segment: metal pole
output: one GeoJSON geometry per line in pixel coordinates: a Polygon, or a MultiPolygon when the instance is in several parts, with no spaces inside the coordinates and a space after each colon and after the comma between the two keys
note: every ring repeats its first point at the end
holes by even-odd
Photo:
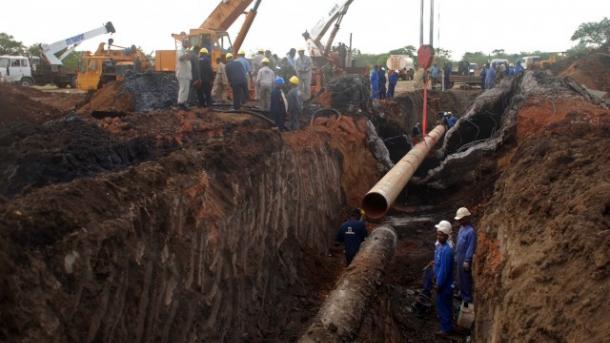
{"type": "Polygon", "coordinates": [[[431,0],[430,9],[430,33],[429,31],[430,40],[429,42],[430,46],[434,46],[433,42],[434,40],[434,34],[433,36],[434,30],[434,0],[431,0]]]}
{"type": "Polygon", "coordinates": [[[421,0],[420,15],[420,45],[421,47],[424,43],[424,4],[424,0],[421,0]]]}

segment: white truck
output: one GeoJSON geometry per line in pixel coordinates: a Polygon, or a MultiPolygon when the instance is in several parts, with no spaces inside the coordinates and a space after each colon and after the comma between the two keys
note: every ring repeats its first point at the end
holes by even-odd
{"type": "Polygon", "coordinates": [[[24,86],[54,84],[62,89],[71,84],[74,88],[76,71],[64,70],[62,61],[81,43],[86,40],[108,33],[115,33],[115,28],[111,22],[108,22],[102,26],[93,30],[50,44],[41,44],[42,56],[38,57],[16,56],[0,56],[0,81],[18,83],[24,86]],[[62,52],[61,56],[55,55],[62,52]]]}
{"type": "Polygon", "coordinates": [[[34,80],[32,74],[32,70],[30,64],[30,60],[24,56],[12,56],[4,55],[0,57],[0,81],[6,82],[17,83],[21,84],[23,86],[30,86],[34,84],[34,80]]]}

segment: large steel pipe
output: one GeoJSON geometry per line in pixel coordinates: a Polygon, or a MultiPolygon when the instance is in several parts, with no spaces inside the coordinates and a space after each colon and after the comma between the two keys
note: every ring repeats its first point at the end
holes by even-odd
{"type": "Polygon", "coordinates": [[[362,208],[365,210],[367,217],[374,219],[381,219],[389,209],[427,155],[435,144],[438,142],[445,132],[445,126],[438,124],[429,134],[425,136],[423,141],[417,144],[367,193],[362,202],[362,208]]]}
{"type": "Polygon", "coordinates": [[[328,296],[317,315],[305,333],[300,339],[299,343],[312,343],[316,342],[333,343],[354,341],[358,334],[368,308],[377,295],[378,290],[383,281],[384,269],[394,255],[398,238],[396,233],[390,225],[384,225],[376,228],[366,240],[355,258],[337,283],[335,288],[328,296]]]}

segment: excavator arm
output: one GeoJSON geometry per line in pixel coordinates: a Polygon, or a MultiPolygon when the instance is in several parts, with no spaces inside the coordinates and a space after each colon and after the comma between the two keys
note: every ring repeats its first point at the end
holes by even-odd
{"type": "Polygon", "coordinates": [[[246,18],[237,36],[233,45],[233,52],[236,53],[240,50],[242,44],[257,14],[258,7],[259,7],[262,0],[257,0],[257,1],[250,11],[247,13],[246,18]]]}

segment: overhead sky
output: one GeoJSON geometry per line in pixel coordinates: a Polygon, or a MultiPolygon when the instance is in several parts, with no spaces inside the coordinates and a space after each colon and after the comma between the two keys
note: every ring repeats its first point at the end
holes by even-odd
{"type": "MultiPolygon", "coordinates": [[[[488,53],[495,49],[504,49],[508,52],[535,51],[564,51],[575,44],[569,39],[580,23],[600,20],[605,16],[610,16],[610,0],[436,0],[437,13],[440,17],[435,34],[435,45],[451,50],[453,59],[459,59],[465,51],[482,51],[488,53]]],[[[148,53],[158,49],[174,49],[174,42],[170,34],[198,27],[221,0],[174,0],[170,2],[127,0],[84,1],[80,0],[32,0],[23,9],[28,15],[5,15],[0,22],[0,32],[6,32],[27,45],[39,42],[51,43],[100,26],[107,21],[113,21],[117,31],[114,35],[115,44],[126,46],[133,44],[140,46],[148,53]]],[[[348,42],[349,34],[353,32],[353,46],[364,52],[381,53],[408,45],[419,46],[419,0],[355,0],[345,18],[335,42],[348,42]]],[[[245,50],[251,52],[259,48],[271,49],[282,56],[289,48],[305,45],[301,34],[326,15],[334,3],[343,3],[345,0],[262,0],[258,15],[244,43],[245,50]]],[[[98,43],[107,39],[101,37],[84,43],[78,50],[95,50],[98,43]]],[[[241,23],[240,19],[230,31],[233,39],[241,23]]]]}

